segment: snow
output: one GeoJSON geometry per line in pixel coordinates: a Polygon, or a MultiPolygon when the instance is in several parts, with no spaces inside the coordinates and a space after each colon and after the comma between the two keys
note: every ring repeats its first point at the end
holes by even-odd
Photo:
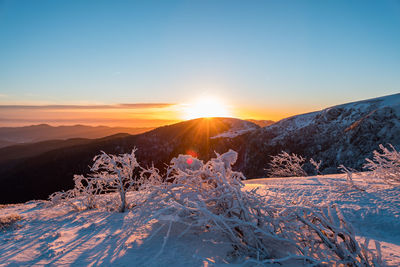
{"type": "Polygon", "coordinates": [[[313,122],[315,118],[318,114],[318,112],[310,112],[312,113],[308,113],[287,118],[282,120],[277,123],[270,126],[266,126],[265,128],[269,128],[272,129],[280,126],[280,124],[284,124],[282,125],[288,124],[286,128],[287,131],[291,131],[309,126],[313,122]]]}
{"type": "Polygon", "coordinates": [[[85,266],[101,265],[110,266],[159,266],[161,262],[166,265],[183,266],[195,265],[202,266],[207,260],[207,255],[211,255],[216,252],[222,255],[226,254],[229,248],[224,249],[223,245],[207,242],[207,235],[196,235],[196,239],[185,237],[177,238],[182,228],[175,224],[163,254],[155,257],[160,250],[166,230],[162,229],[156,235],[152,237],[159,227],[155,221],[143,222],[134,211],[123,213],[113,213],[95,210],[77,212],[65,207],[61,209],[46,207],[41,202],[31,202],[33,203],[3,209],[0,213],[11,212],[18,212],[25,217],[19,229],[11,230],[0,234],[0,266],[17,265],[50,265],[57,266],[62,265],[85,266]]]}
{"type": "MultiPolygon", "coordinates": [[[[250,180],[246,182],[246,188],[260,187],[260,190],[268,191],[273,201],[274,194],[289,200],[298,201],[298,195],[315,205],[323,205],[329,203],[335,203],[339,206],[345,217],[352,225],[358,238],[363,240],[366,238],[381,242],[382,256],[384,261],[390,266],[400,266],[400,187],[391,187],[379,181],[368,179],[355,175],[353,178],[355,184],[359,187],[366,190],[365,192],[349,188],[344,174],[339,174],[335,175],[330,175],[309,177],[287,178],[259,179],[250,180]]],[[[370,248],[374,248],[373,242],[370,242],[370,248]]]]}
{"type": "Polygon", "coordinates": [[[400,114],[400,93],[396,94],[377,98],[360,101],[348,103],[330,107],[323,110],[308,113],[294,116],[284,119],[276,123],[269,126],[264,127],[264,129],[273,129],[278,128],[284,126],[286,132],[294,131],[294,130],[306,127],[314,123],[317,116],[321,114],[325,114],[330,111],[336,109],[344,109],[344,114],[346,110],[352,113],[340,118],[344,121],[341,123],[345,124],[352,123],[352,120],[348,119],[354,116],[351,114],[361,114],[378,109],[387,107],[392,108],[396,111],[396,113],[400,114]]]}
{"type": "MultiPolygon", "coordinates": [[[[342,134],[348,130],[358,125],[364,120],[371,116],[375,116],[384,120],[392,116],[392,112],[398,117],[400,117],[400,94],[394,94],[388,96],[348,103],[330,107],[322,110],[294,116],[283,119],[271,125],[263,127],[262,131],[273,134],[273,138],[269,140],[270,144],[276,144],[282,141],[287,137],[302,134],[301,130],[307,128],[312,131],[315,129],[324,129],[326,134],[333,135],[342,134]]],[[[399,120],[393,119],[392,129],[398,128],[400,124],[399,120]]],[[[389,128],[385,133],[383,128],[382,131],[382,135],[386,135],[390,134],[389,128]]]]}
{"type": "MultiPolygon", "coordinates": [[[[181,235],[186,226],[181,225],[177,222],[172,224],[168,240],[164,239],[168,231],[168,227],[160,228],[160,223],[155,220],[141,217],[134,207],[123,213],[111,212],[100,210],[77,211],[67,206],[51,206],[46,201],[31,201],[23,204],[0,206],[0,217],[18,213],[23,219],[16,227],[0,232],[0,266],[62,265],[83,266],[196,266],[240,265],[241,261],[233,260],[228,256],[232,248],[228,241],[214,233],[191,230],[186,235],[181,235]]],[[[374,240],[381,242],[382,259],[390,266],[400,266],[400,187],[391,187],[378,181],[362,178],[356,174],[353,178],[355,184],[367,191],[361,191],[349,188],[344,174],[322,176],[246,180],[246,190],[257,188],[261,192],[268,193],[265,202],[274,202],[277,196],[294,201],[298,201],[299,196],[314,205],[323,205],[329,203],[337,203],[347,220],[351,222],[359,240],[369,239],[370,248],[375,250],[374,240]]],[[[128,195],[128,202],[141,196],[133,192],[128,195]]]]}
{"type": "Polygon", "coordinates": [[[236,121],[229,120],[225,120],[229,125],[230,123],[230,129],[224,132],[214,136],[210,137],[210,139],[223,138],[234,138],[236,137],[258,129],[257,125],[251,122],[238,120],[236,121]]]}
{"type": "Polygon", "coordinates": [[[242,135],[251,131],[255,130],[257,128],[245,128],[247,129],[234,130],[230,130],[217,135],[209,138],[212,138],[210,139],[223,138],[234,138],[238,136],[242,135]]]}
{"type": "Polygon", "coordinates": [[[373,105],[381,107],[399,107],[400,105],[400,93],[395,94],[371,99],[370,99],[343,104],[335,106],[336,107],[344,107],[348,108],[363,107],[367,107],[371,105],[373,105]]]}

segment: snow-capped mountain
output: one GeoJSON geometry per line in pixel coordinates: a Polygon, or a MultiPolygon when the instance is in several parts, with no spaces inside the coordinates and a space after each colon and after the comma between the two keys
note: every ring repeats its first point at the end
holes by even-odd
{"type": "Polygon", "coordinates": [[[266,174],[264,168],[268,168],[269,157],[278,153],[283,150],[300,154],[309,158],[312,157],[317,160],[322,160],[322,170],[327,173],[337,172],[336,167],[341,164],[357,169],[361,169],[366,157],[371,157],[372,151],[377,149],[379,144],[391,144],[398,148],[400,147],[400,94],[382,97],[335,106],[320,111],[299,115],[284,119],[276,123],[253,132],[249,137],[248,144],[243,152],[245,153],[241,167],[249,177],[260,177],[266,174]]]}
{"type": "MultiPolygon", "coordinates": [[[[392,144],[395,148],[400,149],[400,94],[335,106],[319,111],[291,117],[262,128],[251,122],[230,118],[196,119],[162,127],[137,135],[116,135],[94,140],[69,140],[20,145],[0,149],[0,203],[12,203],[34,199],[44,199],[53,192],[73,188],[73,174],[88,174],[93,157],[103,151],[113,154],[129,153],[134,147],[138,148],[137,155],[139,161],[144,167],[153,165],[163,171],[166,163],[180,154],[191,154],[202,160],[208,160],[215,156],[214,152],[223,153],[231,149],[238,151],[238,160],[233,169],[241,171],[249,178],[266,177],[270,157],[284,151],[323,161],[320,170],[324,173],[337,173],[339,164],[361,170],[366,158],[371,158],[373,150],[378,149],[379,144],[392,144]]],[[[312,169],[306,163],[305,168],[311,174],[312,169]]]]}

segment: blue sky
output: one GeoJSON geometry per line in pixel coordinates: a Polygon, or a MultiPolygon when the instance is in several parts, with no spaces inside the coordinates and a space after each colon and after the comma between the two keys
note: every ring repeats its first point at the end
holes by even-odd
{"type": "Polygon", "coordinates": [[[168,1],[42,1],[0,0],[0,104],[105,104],[128,103],[184,103],[203,94],[217,95],[234,107],[266,119],[315,110],[332,105],[400,92],[400,1],[168,1]]]}

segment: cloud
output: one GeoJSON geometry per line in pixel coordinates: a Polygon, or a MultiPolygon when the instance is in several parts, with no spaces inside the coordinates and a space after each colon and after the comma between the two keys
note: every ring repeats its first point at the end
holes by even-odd
{"type": "Polygon", "coordinates": [[[0,127],[9,126],[16,126],[36,124],[47,123],[62,125],[63,124],[77,124],[100,125],[116,126],[143,127],[155,127],[179,121],[176,109],[176,104],[168,103],[119,103],[121,104],[101,105],[92,104],[76,105],[0,105],[0,127]]]}
{"type": "Polygon", "coordinates": [[[109,122],[118,123],[126,123],[130,122],[141,123],[149,123],[162,124],[174,122],[177,122],[177,120],[155,119],[143,119],[135,118],[127,119],[105,118],[81,118],[77,119],[73,118],[73,119],[66,118],[42,119],[37,119],[33,118],[21,119],[23,118],[12,119],[0,117],[0,123],[7,123],[12,122],[19,123],[23,122],[24,123],[28,122],[31,123],[45,123],[49,122],[68,123],[74,123],[78,121],[85,123],[111,123],[109,122]]]}
{"type": "Polygon", "coordinates": [[[118,104],[117,106],[121,108],[162,108],[172,106],[177,104],[167,103],[124,103],[122,104],[118,104]]]}
{"type": "Polygon", "coordinates": [[[105,109],[143,109],[160,108],[164,108],[176,105],[172,103],[120,103],[122,104],[104,105],[0,105],[0,109],[45,109],[43,110],[55,109],[59,110],[61,109],[65,110],[78,109],[100,109],[98,110],[105,109]]]}

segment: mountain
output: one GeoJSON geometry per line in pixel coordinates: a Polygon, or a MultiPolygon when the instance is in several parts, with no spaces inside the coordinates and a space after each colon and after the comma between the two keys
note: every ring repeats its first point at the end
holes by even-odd
{"type": "Polygon", "coordinates": [[[261,127],[265,127],[271,125],[275,123],[275,121],[269,120],[258,120],[252,119],[248,119],[246,120],[256,124],[261,127]]]}
{"type": "Polygon", "coordinates": [[[321,170],[325,173],[335,173],[339,164],[361,170],[366,158],[372,158],[372,151],[378,149],[379,144],[391,144],[400,150],[400,94],[399,94],[334,106],[320,111],[299,115],[284,119],[276,123],[252,132],[248,139],[248,143],[240,153],[244,156],[239,168],[250,177],[265,177],[267,173],[264,169],[268,167],[270,156],[278,154],[282,150],[292,153],[300,154],[308,158],[313,158],[317,160],[322,160],[321,170]]]}
{"type": "Polygon", "coordinates": [[[238,147],[244,143],[245,135],[261,127],[250,122],[229,118],[207,118],[187,121],[168,126],[161,127],[145,133],[136,135],[116,135],[94,140],[86,139],[73,139],[61,141],[48,141],[40,143],[13,146],[0,149],[0,203],[10,203],[21,202],[33,199],[45,199],[54,191],[64,190],[73,187],[73,174],[85,174],[89,172],[89,167],[93,162],[93,157],[103,151],[114,154],[126,153],[131,151],[134,147],[138,148],[137,154],[138,160],[144,167],[153,164],[163,172],[165,165],[176,155],[189,153],[205,160],[215,155],[213,151],[224,152],[232,147],[238,147]]]}
{"type": "MultiPolygon", "coordinates": [[[[400,150],[400,93],[389,96],[335,106],[323,110],[291,117],[262,128],[252,122],[229,118],[196,119],[162,127],[137,135],[120,134],[98,139],[76,139],[53,141],[15,146],[0,149],[0,203],[22,202],[33,199],[44,199],[54,191],[65,190],[73,186],[72,178],[74,174],[88,174],[93,157],[101,151],[114,154],[130,152],[134,147],[138,148],[136,155],[142,166],[149,166],[153,164],[163,172],[167,163],[179,154],[191,154],[203,160],[207,160],[214,156],[214,152],[222,153],[234,148],[240,155],[233,169],[241,171],[249,178],[266,177],[270,158],[283,150],[317,160],[322,160],[321,171],[325,173],[336,173],[339,164],[361,170],[366,158],[371,158],[373,150],[377,150],[379,144],[391,144],[400,150]]],[[[305,164],[308,173],[313,174],[310,164],[305,164]]]]}
{"type": "MultiPolygon", "coordinates": [[[[8,163],[14,160],[19,160],[24,158],[28,158],[36,156],[52,150],[59,150],[68,147],[79,145],[85,145],[93,142],[93,139],[77,138],[72,138],[65,140],[53,140],[43,141],[35,143],[17,144],[1,148],[0,149],[0,163],[8,162],[8,163]]],[[[111,139],[124,136],[131,136],[128,134],[116,134],[111,136],[101,138],[98,140],[111,139]]]]}
{"type": "Polygon", "coordinates": [[[0,148],[17,143],[25,143],[38,142],[47,140],[62,139],[62,140],[74,138],[87,138],[91,139],[100,138],[118,133],[139,134],[150,130],[153,128],[140,128],[118,127],[97,126],[95,127],[82,125],[66,126],[58,126],[56,127],[45,124],[39,124],[41,125],[36,125],[20,127],[0,127],[0,148]]]}
{"type": "Polygon", "coordinates": [[[18,143],[4,140],[0,140],[0,148],[13,145],[17,144],[18,143]]]}

